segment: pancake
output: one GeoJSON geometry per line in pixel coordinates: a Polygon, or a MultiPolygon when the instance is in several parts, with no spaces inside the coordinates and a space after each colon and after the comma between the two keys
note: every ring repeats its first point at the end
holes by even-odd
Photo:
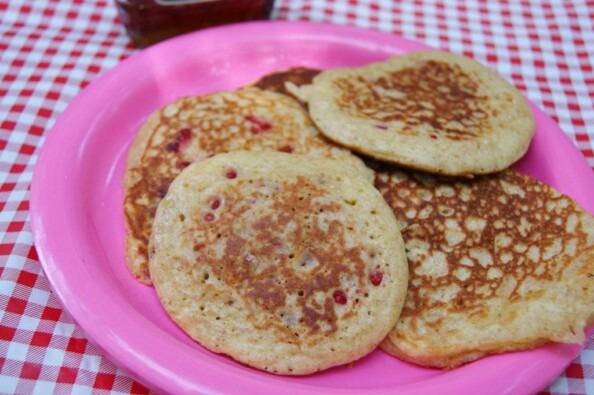
{"type": "Polygon", "coordinates": [[[407,284],[407,264],[402,240],[393,214],[379,193],[363,175],[355,173],[343,161],[274,152],[244,152],[222,154],[190,165],[173,182],[157,211],[151,240],[150,274],[161,302],[174,321],[193,338],[211,351],[226,354],[243,363],[272,373],[294,375],[307,374],[356,360],[373,350],[394,326],[404,300],[407,284]]]}
{"type": "Polygon", "coordinates": [[[166,193],[169,185],[185,166],[218,153],[237,150],[273,150],[338,158],[342,158],[352,163],[356,171],[368,172],[370,179],[374,176],[359,160],[348,151],[333,145],[321,136],[300,104],[288,96],[249,87],[232,92],[217,93],[205,96],[185,97],[153,113],[141,129],[129,151],[124,183],[125,194],[124,207],[127,232],[126,246],[127,264],[133,275],[141,282],[150,284],[147,257],[147,247],[155,211],[160,200],[166,193]]]}
{"type": "Polygon", "coordinates": [[[534,132],[535,125],[530,108],[517,90],[493,71],[468,58],[444,52],[419,52],[394,57],[386,61],[352,69],[337,69],[325,71],[315,77],[312,84],[297,88],[292,87],[291,92],[307,103],[311,117],[322,133],[335,142],[358,152],[380,160],[436,174],[463,176],[496,172],[508,167],[526,152],[534,132]]]}
{"type": "Polygon", "coordinates": [[[382,344],[384,350],[400,359],[431,367],[451,368],[490,354],[533,348],[548,342],[578,343],[584,340],[584,328],[592,322],[594,310],[594,218],[583,210],[577,203],[548,186],[512,170],[468,180],[445,179],[419,173],[394,170],[385,167],[376,174],[376,186],[392,208],[401,226],[409,263],[410,281],[406,302],[397,325],[382,344]]]}

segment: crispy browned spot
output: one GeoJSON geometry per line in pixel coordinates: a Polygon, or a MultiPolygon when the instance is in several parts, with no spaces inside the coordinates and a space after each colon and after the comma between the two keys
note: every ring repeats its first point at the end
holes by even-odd
{"type": "Polygon", "coordinates": [[[337,330],[338,314],[342,317],[350,317],[359,304],[353,300],[344,305],[341,313],[337,313],[336,304],[331,293],[344,286],[344,280],[349,279],[357,294],[363,298],[368,286],[366,264],[361,256],[362,248],[358,246],[349,246],[344,235],[350,225],[329,216],[321,218],[320,213],[332,214],[341,211],[340,206],[328,198],[328,194],[322,187],[314,185],[303,176],[291,181],[280,182],[274,186],[274,198],[270,194],[270,189],[263,188],[261,180],[240,180],[222,194],[223,205],[217,211],[217,221],[207,224],[199,220],[201,212],[196,213],[196,225],[192,238],[200,241],[200,248],[195,248],[196,264],[206,268],[227,285],[238,291],[247,304],[253,324],[260,329],[271,329],[285,340],[297,343],[315,341],[316,337],[329,335],[337,330]],[[254,202],[266,201],[269,208],[254,217],[254,202]],[[262,309],[271,315],[284,318],[263,320],[262,309]]]}
{"type": "Polygon", "coordinates": [[[263,77],[254,84],[255,86],[265,90],[273,91],[284,94],[289,94],[285,87],[285,82],[291,82],[297,86],[300,86],[310,84],[315,76],[320,73],[320,70],[301,67],[296,67],[286,70],[269,74],[263,77]]]}
{"type": "Polygon", "coordinates": [[[428,133],[454,140],[468,139],[489,132],[483,128],[488,113],[485,98],[477,95],[477,83],[458,66],[436,61],[427,61],[417,66],[403,69],[374,80],[369,80],[362,77],[337,79],[335,83],[341,93],[337,100],[337,104],[355,116],[372,119],[379,122],[402,122],[402,126],[398,127],[398,133],[413,135],[419,133],[419,127],[427,127],[428,133]]]}
{"type": "Polygon", "coordinates": [[[433,177],[413,172],[390,170],[376,172],[376,185],[404,227],[402,233],[407,248],[410,270],[410,278],[407,301],[400,319],[411,319],[413,327],[415,318],[437,306],[451,312],[465,312],[469,317],[483,314],[486,300],[496,297],[506,297],[511,303],[519,298],[538,297],[537,293],[520,291],[527,281],[556,281],[572,261],[576,253],[587,248],[588,235],[579,228],[581,210],[570,199],[558,193],[551,188],[513,170],[506,170],[496,175],[478,177],[472,180],[457,180],[433,177]],[[439,289],[448,291],[452,296],[451,300],[433,299],[439,289]],[[427,267],[433,268],[434,273],[428,273],[427,267]],[[434,259],[427,265],[428,257],[434,259]]]}

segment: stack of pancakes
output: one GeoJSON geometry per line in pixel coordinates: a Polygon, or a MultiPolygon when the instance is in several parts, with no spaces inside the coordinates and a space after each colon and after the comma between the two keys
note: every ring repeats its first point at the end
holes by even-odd
{"type": "Polygon", "coordinates": [[[467,58],[440,52],[419,52],[358,68],[323,71],[297,68],[265,76],[255,84],[230,92],[183,98],[155,112],[144,125],[130,149],[125,180],[126,249],[128,266],[138,281],[154,285],[163,306],[176,323],[203,346],[254,367],[278,374],[305,374],[354,361],[379,346],[395,357],[425,366],[451,368],[486,355],[536,347],[550,341],[573,343],[583,341],[585,328],[594,320],[594,219],[570,198],[508,167],[525,154],[535,129],[532,113],[520,94],[496,73],[467,58]]]}

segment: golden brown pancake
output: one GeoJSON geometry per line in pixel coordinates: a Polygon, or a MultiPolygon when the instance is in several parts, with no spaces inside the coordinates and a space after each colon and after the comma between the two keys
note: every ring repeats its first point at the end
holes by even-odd
{"type": "Polygon", "coordinates": [[[397,325],[384,342],[382,348],[396,357],[426,366],[451,368],[486,355],[535,347],[550,341],[574,343],[584,340],[584,329],[594,313],[594,219],[570,198],[514,170],[506,170],[493,176],[482,176],[472,180],[455,180],[381,166],[376,175],[376,185],[400,221],[409,261],[410,280],[406,303],[397,325]]]}
{"type": "Polygon", "coordinates": [[[530,108],[519,92],[495,72],[470,59],[449,53],[433,51],[412,53],[394,57],[384,62],[373,63],[363,67],[326,70],[315,76],[311,85],[289,90],[307,104],[310,115],[322,133],[336,143],[376,159],[438,174],[466,176],[496,172],[508,167],[525,153],[533,135],[535,126],[530,108]]]}
{"type": "Polygon", "coordinates": [[[157,210],[151,241],[150,273],[161,302],[173,319],[191,336],[212,351],[226,354],[248,365],[277,374],[306,374],[353,361],[372,351],[394,326],[406,295],[407,265],[403,244],[394,215],[379,193],[364,175],[355,173],[344,161],[274,152],[241,151],[218,155],[191,165],[175,179],[157,210]]]}

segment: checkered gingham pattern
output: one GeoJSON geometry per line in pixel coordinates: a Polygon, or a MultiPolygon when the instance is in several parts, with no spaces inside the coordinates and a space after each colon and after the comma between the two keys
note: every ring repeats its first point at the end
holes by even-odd
{"type": "MultiPolygon", "coordinates": [[[[38,152],[56,117],[85,85],[134,51],[121,26],[112,2],[101,0],[0,0],[0,392],[25,394],[74,393],[149,393],[148,389],[133,380],[99,353],[61,307],[41,269],[33,243],[29,222],[29,186],[38,152]]],[[[366,0],[277,0],[273,17],[279,19],[324,21],[386,31],[471,57],[495,68],[558,122],[594,167],[594,115],[594,0],[503,0],[499,1],[457,0],[372,1],[366,0]]],[[[589,345],[545,393],[594,393],[594,346],[591,340],[589,345]]]]}

